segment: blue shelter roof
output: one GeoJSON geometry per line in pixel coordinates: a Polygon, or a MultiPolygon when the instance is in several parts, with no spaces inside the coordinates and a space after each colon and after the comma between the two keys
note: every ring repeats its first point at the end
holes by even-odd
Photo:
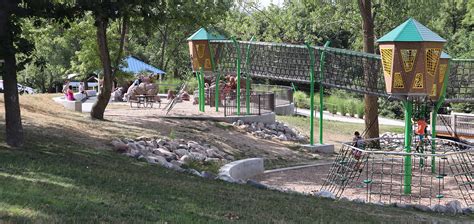
{"type": "Polygon", "coordinates": [[[129,56],[124,59],[125,63],[126,61],[127,66],[122,67],[121,70],[125,72],[130,72],[136,74],[142,72],[151,72],[155,74],[165,74],[165,72],[151,65],[147,64],[144,62],[132,56],[129,56]]]}

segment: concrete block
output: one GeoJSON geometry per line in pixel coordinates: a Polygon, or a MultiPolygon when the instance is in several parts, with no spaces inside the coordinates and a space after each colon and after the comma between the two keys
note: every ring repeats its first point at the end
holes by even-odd
{"type": "Polygon", "coordinates": [[[264,172],[264,162],[263,158],[250,158],[248,159],[238,160],[225,165],[219,169],[219,179],[223,179],[222,177],[230,178],[234,180],[228,182],[236,182],[244,180],[244,181],[251,177],[255,176],[264,172]]]}
{"type": "Polygon", "coordinates": [[[62,103],[66,109],[78,112],[82,112],[82,103],[79,101],[72,101],[64,100],[66,101],[62,101],[62,103]]]}
{"type": "Polygon", "coordinates": [[[289,103],[291,104],[279,105],[275,106],[275,111],[274,109],[275,114],[280,115],[294,115],[295,113],[295,108],[293,103],[289,103]]]}
{"type": "Polygon", "coordinates": [[[322,153],[331,154],[335,152],[334,147],[334,145],[330,144],[313,144],[315,145],[305,144],[307,145],[302,145],[303,148],[311,152],[316,153],[322,153]]]}

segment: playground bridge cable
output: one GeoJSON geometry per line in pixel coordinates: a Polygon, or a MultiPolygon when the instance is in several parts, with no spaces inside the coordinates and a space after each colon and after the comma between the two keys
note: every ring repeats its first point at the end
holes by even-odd
{"type": "Polygon", "coordinates": [[[451,63],[451,68],[449,76],[449,81],[447,86],[446,97],[446,102],[474,102],[474,59],[452,59],[450,63],[451,63]]]}
{"type": "MultiPolygon", "coordinates": [[[[211,44],[217,44],[216,57],[218,68],[223,75],[236,74],[238,60],[243,73],[248,74],[252,77],[262,78],[299,83],[310,83],[310,58],[309,51],[305,45],[247,41],[237,41],[237,46],[233,41],[225,40],[210,40],[211,44]],[[246,52],[246,49],[250,49],[249,54],[238,54],[236,49],[240,47],[240,52],[246,52]]],[[[322,81],[316,78],[317,83],[321,82],[324,86],[339,88],[358,93],[388,97],[385,86],[380,57],[380,55],[329,47],[312,46],[315,58],[319,59],[323,51],[326,52],[324,77],[322,81]]],[[[474,102],[474,60],[468,59],[451,59],[452,68],[449,74],[449,81],[447,85],[447,91],[446,102],[474,102]]],[[[320,61],[315,59],[315,77],[320,77],[320,61]]]]}

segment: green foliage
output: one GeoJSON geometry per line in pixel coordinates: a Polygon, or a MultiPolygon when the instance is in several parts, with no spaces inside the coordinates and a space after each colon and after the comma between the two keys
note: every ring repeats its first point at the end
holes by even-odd
{"type": "Polygon", "coordinates": [[[293,95],[294,101],[297,107],[304,108],[308,108],[310,107],[309,102],[309,98],[307,94],[305,92],[301,91],[297,91],[293,93],[293,95]]]}
{"type": "Polygon", "coordinates": [[[194,92],[194,91],[198,90],[198,81],[196,77],[194,76],[190,76],[186,81],[186,89],[191,96],[194,92]]]}
{"type": "Polygon", "coordinates": [[[346,116],[347,112],[347,105],[342,101],[343,102],[338,102],[340,103],[336,106],[338,106],[338,110],[341,114],[342,116],[346,116]]]}
{"type": "Polygon", "coordinates": [[[350,101],[350,102],[347,106],[348,112],[351,117],[354,117],[357,111],[356,105],[357,106],[354,101],[350,101]]]}
{"type": "Polygon", "coordinates": [[[357,115],[359,118],[363,118],[363,117],[365,113],[365,109],[363,104],[361,103],[359,104],[357,104],[357,115]]]}
{"type": "Polygon", "coordinates": [[[403,119],[404,117],[404,111],[402,103],[399,101],[390,101],[384,98],[379,98],[378,103],[379,101],[379,115],[385,117],[396,119],[403,119]]]}
{"type": "Polygon", "coordinates": [[[453,103],[451,104],[452,110],[453,112],[466,113],[472,113],[474,109],[474,104],[470,103],[453,103]]]}

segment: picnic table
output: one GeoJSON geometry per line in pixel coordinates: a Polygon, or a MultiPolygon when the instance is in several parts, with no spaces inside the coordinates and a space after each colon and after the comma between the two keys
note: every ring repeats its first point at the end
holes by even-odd
{"type": "Polygon", "coordinates": [[[155,99],[156,96],[154,95],[137,95],[135,100],[129,100],[130,104],[130,107],[133,108],[133,106],[134,102],[137,106],[137,108],[141,108],[142,105],[143,107],[144,108],[153,108],[153,104],[158,101],[159,106],[160,107],[161,107],[161,103],[159,100],[157,101],[155,99]]]}

